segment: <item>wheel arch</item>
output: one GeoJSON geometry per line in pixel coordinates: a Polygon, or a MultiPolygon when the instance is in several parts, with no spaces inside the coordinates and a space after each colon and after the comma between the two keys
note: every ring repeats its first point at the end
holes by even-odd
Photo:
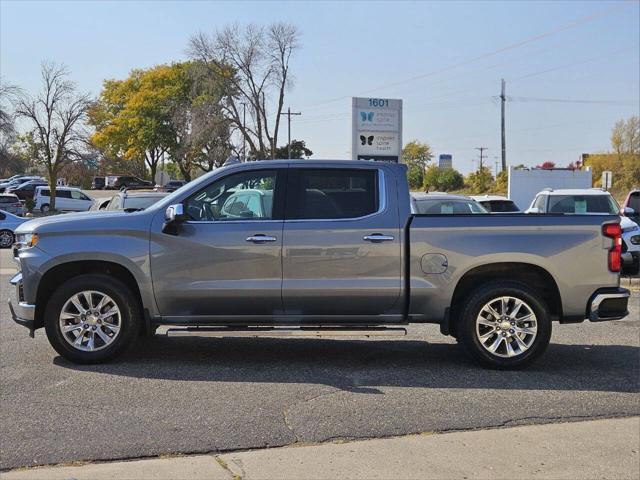
{"type": "Polygon", "coordinates": [[[446,334],[457,335],[457,323],[463,302],[477,286],[490,281],[505,280],[520,282],[531,288],[538,291],[548,305],[552,320],[559,320],[563,317],[561,296],[557,282],[548,270],[538,265],[524,262],[499,262],[480,265],[470,269],[461,276],[455,287],[446,321],[441,324],[441,331],[446,334]]]}
{"type": "MultiPolygon", "coordinates": [[[[40,328],[44,326],[44,313],[51,294],[55,291],[56,287],[60,285],[71,278],[86,274],[102,274],[111,276],[123,282],[131,291],[138,302],[140,318],[147,320],[144,312],[142,296],[138,283],[132,272],[124,266],[115,262],[100,260],[79,260],[77,261],[70,261],[56,265],[46,271],[40,280],[36,294],[35,324],[35,328],[40,328]]],[[[142,325],[147,325],[145,320],[142,325]]]]}

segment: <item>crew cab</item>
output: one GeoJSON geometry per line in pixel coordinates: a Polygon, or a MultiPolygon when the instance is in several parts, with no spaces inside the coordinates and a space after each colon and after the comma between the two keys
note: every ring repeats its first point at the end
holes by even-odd
{"type": "Polygon", "coordinates": [[[15,257],[21,270],[10,280],[14,287],[10,305],[14,320],[33,331],[43,327],[54,349],[72,362],[93,363],[109,360],[124,351],[142,333],[152,336],[161,325],[168,336],[279,335],[372,335],[403,332],[410,323],[436,323],[443,334],[455,336],[478,363],[495,369],[525,366],[542,354],[551,339],[552,321],[563,323],[614,320],[626,317],[629,291],[619,287],[620,253],[620,219],[617,215],[412,214],[405,165],[378,162],[293,160],[238,163],[210,172],[140,212],[79,213],[33,220],[19,227],[15,257]]]}

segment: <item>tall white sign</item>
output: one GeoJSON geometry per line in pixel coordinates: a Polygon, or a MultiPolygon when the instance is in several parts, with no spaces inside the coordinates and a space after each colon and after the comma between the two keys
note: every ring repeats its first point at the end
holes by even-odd
{"type": "Polygon", "coordinates": [[[393,162],[397,163],[401,161],[402,143],[402,99],[364,98],[353,97],[352,102],[352,159],[357,160],[371,160],[393,162]]]}

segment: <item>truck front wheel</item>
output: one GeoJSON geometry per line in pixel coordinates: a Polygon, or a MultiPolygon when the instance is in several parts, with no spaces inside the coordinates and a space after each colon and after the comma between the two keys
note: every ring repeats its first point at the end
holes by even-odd
{"type": "Polygon", "coordinates": [[[138,335],[140,327],[139,310],[136,299],[127,286],[116,278],[100,274],[87,274],[72,278],[55,290],[46,306],[44,323],[47,336],[54,349],[65,358],[75,363],[88,364],[109,361],[125,350],[138,335]]]}
{"type": "Polygon", "coordinates": [[[461,342],[470,356],[483,366],[500,369],[518,368],[529,364],[542,354],[549,344],[552,330],[548,308],[541,294],[521,283],[506,281],[494,281],[486,284],[473,291],[464,304],[458,330],[461,342]]]}

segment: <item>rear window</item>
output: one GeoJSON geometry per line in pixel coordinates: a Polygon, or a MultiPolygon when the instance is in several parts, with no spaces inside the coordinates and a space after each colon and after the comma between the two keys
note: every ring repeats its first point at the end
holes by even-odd
{"type": "Polygon", "coordinates": [[[496,201],[482,202],[482,206],[488,207],[488,210],[492,212],[502,212],[500,213],[509,212],[518,212],[519,210],[515,204],[515,203],[511,201],[498,200],[496,201]]]}
{"type": "Polygon", "coordinates": [[[477,214],[488,213],[486,209],[476,202],[472,201],[448,199],[426,199],[422,200],[416,200],[415,203],[417,214],[436,215],[477,214]]]}
{"type": "Polygon", "coordinates": [[[6,195],[8,196],[0,196],[0,203],[5,204],[10,204],[15,203],[19,201],[17,196],[10,196],[6,195]]]}
{"type": "Polygon", "coordinates": [[[375,213],[378,209],[379,200],[378,195],[378,175],[376,169],[296,169],[289,173],[294,176],[293,181],[289,184],[294,186],[287,202],[287,219],[344,219],[361,217],[375,213]]]}
{"type": "Polygon", "coordinates": [[[635,192],[630,195],[628,207],[634,209],[634,210],[636,214],[640,214],[640,192],[635,192]]]}
{"type": "Polygon", "coordinates": [[[582,214],[609,214],[618,215],[618,207],[613,198],[609,195],[552,195],[549,199],[549,204],[548,213],[555,213],[582,214]]]}

